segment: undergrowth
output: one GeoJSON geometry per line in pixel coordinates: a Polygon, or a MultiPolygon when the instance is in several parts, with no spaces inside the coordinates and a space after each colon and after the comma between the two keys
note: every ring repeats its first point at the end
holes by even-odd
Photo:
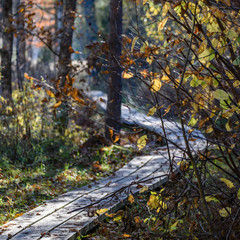
{"type": "Polygon", "coordinates": [[[122,166],[133,157],[136,153],[133,149],[115,145],[109,146],[105,146],[103,143],[84,145],[85,141],[95,135],[86,127],[82,127],[76,124],[74,120],[70,118],[68,126],[64,134],[60,134],[56,127],[56,121],[54,114],[53,102],[41,91],[33,93],[29,85],[25,85],[24,92],[14,91],[12,102],[7,105],[1,98],[0,133],[1,140],[0,149],[0,226],[10,220],[19,216],[44,202],[72,189],[79,187],[108,175],[122,166]],[[45,101],[49,101],[47,105],[45,101]]]}
{"type": "MultiPolygon", "coordinates": [[[[142,188],[142,193],[134,197],[128,198],[128,203],[124,208],[113,214],[108,214],[104,223],[99,223],[99,227],[92,232],[85,236],[79,237],[79,239],[92,240],[104,240],[111,239],[115,240],[126,239],[150,239],[162,240],[165,239],[210,239],[212,237],[208,231],[208,223],[204,214],[204,210],[196,184],[196,179],[193,173],[192,166],[185,162],[180,165],[180,171],[176,174],[172,174],[169,180],[162,188],[151,191],[146,188],[142,188]]],[[[205,197],[214,226],[213,227],[213,233],[217,239],[240,239],[240,220],[239,216],[240,202],[240,192],[239,185],[236,181],[221,173],[218,168],[211,166],[207,166],[210,170],[204,177],[202,174],[205,189],[206,187],[205,197]]],[[[201,170],[201,161],[198,166],[201,170]]],[[[227,171],[227,166],[223,166],[227,171]]]]}

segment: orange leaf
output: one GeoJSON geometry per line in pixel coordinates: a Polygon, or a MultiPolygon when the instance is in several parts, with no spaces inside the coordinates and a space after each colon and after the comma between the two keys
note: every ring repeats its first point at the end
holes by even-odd
{"type": "Polygon", "coordinates": [[[53,98],[55,97],[54,93],[51,91],[47,89],[46,90],[47,95],[53,98]]]}
{"type": "Polygon", "coordinates": [[[53,108],[58,108],[62,103],[62,101],[61,101],[57,102],[57,103],[53,105],[53,108]]]}
{"type": "Polygon", "coordinates": [[[132,236],[130,235],[125,233],[124,232],[123,237],[128,238],[132,236]]]}

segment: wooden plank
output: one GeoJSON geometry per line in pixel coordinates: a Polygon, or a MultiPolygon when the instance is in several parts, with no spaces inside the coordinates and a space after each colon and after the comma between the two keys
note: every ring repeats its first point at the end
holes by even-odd
{"type": "Polygon", "coordinates": [[[84,195],[92,192],[103,187],[110,182],[116,182],[132,174],[138,170],[136,169],[143,167],[151,158],[151,156],[143,156],[141,157],[137,157],[135,158],[121,169],[116,172],[115,175],[106,178],[100,181],[95,184],[89,189],[89,185],[83,187],[77,190],[71,191],[64,194],[34,209],[6,224],[1,227],[0,230],[2,229],[6,230],[0,235],[0,239],[6,239],[9,233],[12,237],[22,230],[43,219],[47,216],[66,206],[71,203],[80,198],[84,195]]]}
{"type": "MultiPolygon", "coordinates": [[[[162,124],[161,120],[151,116],[147,116],[143,113],[142,113],[131,107],[123,104],[121,108],[121,121],[126,124],[131,125],[138,125],[138,126],[148,130],[164,137],[164,133],[162,128],[162,124]]],[[[170,146],[180,147],[185,148],[185,142],[183,137],[182,128],[180,124],[175,121],[171,121],[163,119],[165,129],[167,133],[167,140],[170,146]]],[[[206,141],[204,135],[200,131],[195,129],[193,132],[189,133],[190,127],[185,125],[184,127],[188,138],[196,138],[196,141],[190,141],[189,143],[193,151],[205,149],[206,145],[206,141]]],[[[104,110],[106,109],[107,95],[101,91],[90,91],[88,94],[90,98],[97,102],[98,105],[104,110]],[[100,98],[104,100],[105,101],[100,101],[100,98]]]]}
{"type": "MultiPolygon", "coordinates": [[[[79,214],[65,223],[61,225],[49,233],[49,235],[45,235],[42,239],[42,240],[57,239],[61,240],[66,239],[71,240],[76,239],[77,235],[82,234],[80,235],[85,234],[94,227],[95,227],[98,222],[103,220],[105,216],[105,214],[103,214],[101,218],[95,216],[93,217],[86,217],[86,211],[79,214]]],[[[113,201],[109,204],[104,205],[104,201],[101,206],[96,206],[99,208],[109,208],[108,212],[114,212],[118,210],[123,206],[127,199],[129,195],[129,191],[125,191],[120,195],[118,196],[118,200],[113,201]]],[[[161,179],[160,177],[166,173],[164,172],[154,172],[151,177],[148,178],[152,180],[150,180],[143,185],[150,187],[148,188],[152,189],[155,188],[161,185],[165,182],[167,181],[167,177],[165,176],[161,179]]],[[[132,194],[136,194],[138,193],[140,189],[138,189],[136,185],[131,187],[131,192],[132,194]]]]}
{"type": "MultiPolygon", "coordinates": [[[[144,166],[139,168],[138,170],[126,177],[116,182],[111,183],[104,188],[98,189],[82,197],[62,208],[47,216],[43,219],[33,224],[26,229],[20,232],[15,236],[10,239],[27,239],[25,240],[36,238],[36,236],[41,237],[43,233],[50,232],[59,226],[65,223],[71,219],[77,216],[80,212],[74,212],[70,213],[68,212],[74,210],[80,206],[82,207],[90,205],[94,202],[100,200],[105,197],[106,197],[113,192],[117,191],[121,189],[125,186],[131,185],[132,181],[143,179],[151,175],[153,171],[159,168],[162,163],[165,163],[165,159],[157,157],[152,157],[151,161],[148,161],[144,166]]],[[[80,213],[83,214],[81,209],[80,213]]]]}

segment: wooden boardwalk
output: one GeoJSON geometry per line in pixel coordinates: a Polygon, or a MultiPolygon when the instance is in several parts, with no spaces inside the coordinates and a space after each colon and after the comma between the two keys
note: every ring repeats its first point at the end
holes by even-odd
{"type": "Polygon", "coordinates": [[[168,170],[169,166],[166,154],[164,152],[162,156],[146,156],[134,158],[131,162],[115,173],[115,175],[104,179],[92,185],[88,185],[79,189],[64,194],[32,210],[1,227],[2,232],[0,236],[1,240],[11,239],[15,240],[55,239],[75,239],[76,234],[82,234],[86,233],[88,229],[92,228],[97,223],[93,222],[99,217],[91,213],[93,209],[102,209],[108,208],[110,212],[119,209],[127,198],[129,194],[136,194],[139,190],[138,185],[147,186],[152,189],[157,187],[167,180],[168,170]],[[78,208],[83,208],[76,211],[70,212],[78,208]],[[115,194],[111,193],[118,192],[115,194]]]}
{"type": "MultiPolygon", "coordinates": [[[[108,209],[108,212],[113,212],[122,207],[130,194],[137,194],[140,190],[139,186],[146,186],[150,189],[154,189],[167,181],[169,172],[169,155],[165,147],[162,147],[157,156],[143,156],[135,158],[112,176],[93,183],[76,190],[68,192],[34,209],[6,224],[0,227],[0,240],[5,240],[9,239],[16,240],[36,240],[40,239],[44,240],[51,239],[63,240],[74,239],[78,236],[85,233],[96,225],[98,220],[102,220],[106,214],[96,215],[95,210],[102,209],[108,209]]],[[[173,164],[173,170],[177,170],[177,163],[182,157],[184,153],[185,144],[178,124],[165,121],[165,125],[170,145],[170,153],[173,164]]],[[[123,106],[122,111],[122,121],[137,125],[150,130],[158,134],[162,134],[162,129],[159,120],[152,117],[147,117],[128,107],[123,106]]],[[[193,132],[187,138],[196,138],[191,144],[191,148],[196,152],[205,148],[206,142],[200,132],[193,132]]],[[[94,98],[104,97],[101,92],[95,92],[94,98]]],[[[102,108],[107,107],[103,105],[102,108]]]]}

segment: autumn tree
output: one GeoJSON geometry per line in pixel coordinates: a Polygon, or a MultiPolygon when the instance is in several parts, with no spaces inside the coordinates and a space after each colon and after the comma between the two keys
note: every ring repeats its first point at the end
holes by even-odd
{"type": "Polygon", "coordinates": [[[2,0],[2,19],[3,24],[2,31],[2,39],[3,47],[1,51],[1,76],[2,74],[1,85],[2,93],[3,97],[7,99],[11,99],[12,93],[12,76],[11,78],[12,70],[12,60],[13,42],[12,15],[12,0],[2,0]]]}
{"type": "MultiPolygon", "coordinates": [[[[240,176],[239,140],[240,134],[239,124],[240,116],[239,106],[240,100],[240,61],[239,20],[239,1],[222,0],[216,1],[173,1],[149,0],[147,1],[135,1],[137,9],[141,9],[144,26],[140,27],[136,24],[132,34],[134,36],[126,54],[122,56],[122,62],[126,63],[123,78],[129,79],[134,78],[145,91],[144,98],[148,97],[150,105],[148,109],[148,116],[153,115],[162,120],[161,129],[169,127],[164,118],[172,109],[174,116],[173,120],[179,131],[179,136],[183,136],[185,144],[183,148],[175,143],[174,147],[184,153],[184,160],[190,164],[191,168],[188,172],[190,177],[181,170],[185,180],[185,186],[191,196],[198,196],[198,203],[191,201],[196,209],[201,212],[201,220],[192,211],[192,217],[203,224],[208,236],[213,239],[230,238],[230,233],[234,235],[237,231],[235,213],[239,211],[239,197],[231,201],[229,197],[232,191],[238,196],[238,189],[240,176]],[[194,142],[197,138],[205,138],[208,143],[205,151],[200,152],[188,143],[194,142]],[[229,191],[223,191],[219,185],[220,181],[225,182],[229,191]],[[142,63],[136,65],[140,58],[142,63]],[[219,217],[226,218],[220,222],[219,217]]],[[[177,208],[176,213],[182,210],[184,214],[174,223],[181,225],[179,221],[186,212],[180,206],[186,199],[176,204],[177,208]]],[[[179,238],[178,234],[182,234],[182,229],[176,234],[166,229],[167,236],[179,238]]],[[[176,156],[169,151],[168,160],[173,163],[176,156]]],[[[197,237],[201,237],[203,233],[199,226],[194,228],[197,232],[197,237]]],[[[171,141],[168,136],[168,131],[165,131],[162,137],[166,139],[168,145],[171,141]]],[[[185,228],[187,235],[191,236],[192,232],[185,228]]],[[[190,221],[184,217],[184,224],[190,221]]]]}
{"type": "Polygon", "coordinates": [[[121,113],[121,103],[122,99],[121,92],[122,91],[121,72],[122,72],[120,63],[121,49],[122,22],[122,0],[111,0],[110,5],[110,29],[108,42],[109,48],[109,68],[108,91],[108,97],[107,104],[106,121],[105,134],[108,139],[115,141],[116,139],[116,135],[120,133],[120,129],[121,127],[120,123],[121,113]]]}

